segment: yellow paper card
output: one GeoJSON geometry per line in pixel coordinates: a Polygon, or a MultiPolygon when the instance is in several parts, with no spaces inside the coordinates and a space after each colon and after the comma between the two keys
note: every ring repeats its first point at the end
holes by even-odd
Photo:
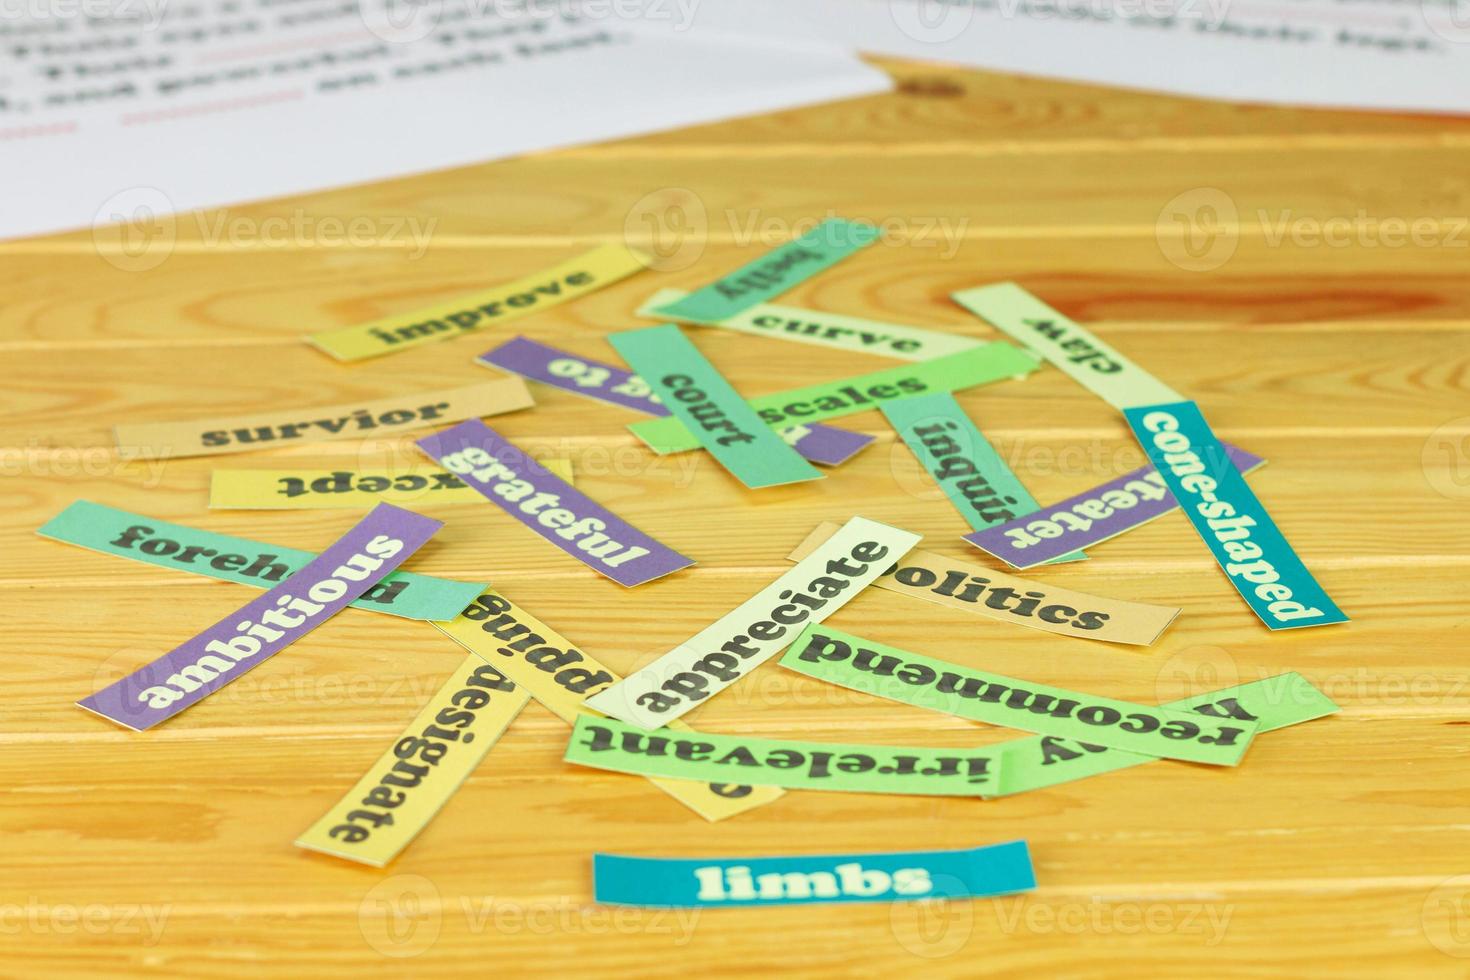
{"type": "MultiPolygon", "coordinates": [[[[574,724],[577,716],[605,717],[584,703],[587,697],[618,681],[617,675],[575,647],[567,639],[496,592],[487,590],[455,620],[433,624],[450,638],[498,668],[523,689],[568,724],[574,724]]],[[[784,793],[780,788],[705,783],[650,777],[650,781],[707,820],[716,821],[774,801],[784,793]]],[[[668,728],[691,731],[684,723],[672,722],[668,728]]]]}
{"type": "Polygon", "coordinates": [[[527,702],[530,694],[519,688],[500,671],[474,654],[468,655],[394,743],[343,798],[294,842],[298,846],[381,868],[391,861],[428,823],[484,757],[527,702]]]}
{"type": "Polygon", "coordinates": [[[424,308],[347,327],[319,332],[306,337],[308,342],[341,361],[354,361],[380,356],[447,339],[495,323],[510,321],[563,303],[613,283],[645,268],[648,260],[640,253],[618,243],[600,246],[553,267],[516,280],[424,308]]]}
{"type": "MultiPolygon", "coordinates": [[[[367,509],[382,501],[409,508],[435,504],[483,503],[482,494],[464,484],[456,475],[440,469],[397,471],[382,470],[358,471],[310,469],[283,469],[279,470],[216,470],[212,471],[209,507],[215,509],[270,510],[323,509],[332,508],[367,509]]],[[[573,483],[572,465],[568,459],[541,459],[540,463],[567,483],[573,483]]]]}

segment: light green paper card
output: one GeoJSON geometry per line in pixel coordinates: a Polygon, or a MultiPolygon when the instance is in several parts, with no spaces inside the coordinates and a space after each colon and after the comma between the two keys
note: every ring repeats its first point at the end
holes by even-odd
{"type": "MultiPolygon", "coordinates": [[[[757,336],[792,341],[834,349],[874,354],[907,361],[921,361],[981,346],[985,341],[928,329],[794,307],[760,303],[724,319],[697,319],[685,315],[677,318],[684,322],[725,329],[757,336]]],[[[662,289],[651,296],[637,312],[641,316],[663,318],[668,315],[660,310],[689,295],[680,289],[662,289]]]]}
{"type": "Polygon", "coordinates": [[[937,748],[812,742],[711,734],[662,728],[651,732],[610,718],[583,716],[578,718],[564,758],[573,764],[639,775],[717,783],[783,787],[797,789],[919,795],[980,796],[993,791],[1002,776],[999,754],[988,748],[937,748]]]}
{"type": "MultiPolygon", "coordinates": [[[[273,587],[317,557],[314,553],[191,528],[79,499],[37,530],[39,535],[102,553],[263,589],[273,587]]],[[[350,605],[411,619],[429,621],[451,621],[485,589],[484,584],[455,581],[396,570],[350,605]]]]}
{"type": "Polygon", "coordinates": [[[1184,401],[1183,397],[1080,325],[1062,315],[1014,283],[1007,282],[955,292],[951,296],[963,306],[1048,360],[1086,388],[1120,410],[1135,406],[1184,401]]]}
{"type": "Polygon", "coordinates": [[[880,236],[880,229],[868,224],[833,218],[824,221],[802,236],[775,249],[659,311],[660,315],[678,319],[688,317],[707,320],[721,320],[785,291],[872,243],[880,236]]]}
{"type": "MultiPolygon", "coordinates": [[[[921,363],[894,367],[871,373],[750,399],[749,404],[768,426],[776,429],[822,421],[875,409],[888,402],[927,393],[960,389],[1014,377],[1023,377],[1039,367],[1037,357],[1001,340],[921,363]]],[[[700,442],[676,416],[647,419],[627,427],[659,455],[699,448],[700,442]]]]}
{"type": "MultiPolygon", "coordinates": [[[[1334,714],[1339,708],[1301,675],[1292,672],[1170,703],[1162,707],[1189,711],[1212,717],[1254,721],[1258,724],[1257,735],[1334,714]]],[[[998,797],[1036,790],[1152,762],[1158,758],[1052,736],[1043,736],[1002,743],[1005,759],[998,797]]]]}
{"type": "Polygon", "coordinates": [[[884,645],[823,625],[810,625],[794,640],[779,664],[800,673],[856,690],[971,720],[1129,750],[1135,753],[1219,765],[1237,764],[1258,728],[1254,721],[1214,722],[1191,713],[1098,697],[981,671],[884,645]]]}
{"type": "Polygon", "coordinates": [[[773,431],[674,324],[663,325],[613,334],[606,338],[630,366],[650,386],[664,406],[692,432],[712,455],[747,487],[756,489],[824,478],[824,474],[811,465],[773,431]]]}
{"type": "MultiPolygon", "coordinates": [[[[1038,510],[1040,506],[965,413],[951,392],[938,392],[882,405],[883,413],[912,452],[974,531],[1006,523],[1038,510]]],[[[1079,550],[1052,559],[1051,564],[1086,559],[1086,554],[1079,550]]]]}

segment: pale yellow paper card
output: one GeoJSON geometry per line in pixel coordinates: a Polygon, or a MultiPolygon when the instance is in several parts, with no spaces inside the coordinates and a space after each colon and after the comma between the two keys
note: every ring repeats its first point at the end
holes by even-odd
{"type": "MultiPolygon", "coordinates": [[[[212,471],[209,505],[212,509],[261,510],[340,509],[368,509],[381,501],[408,508],[436,504],[483,504],[483,495],[463,483],[456,475],[435,469],[397,471],[381,470],[356,471],[316,469],[246,470],[216,470],[212,471]]],[[[571,462],[567,459],[540,459],[539,463],[569,484],[574,483],[571,462]]]]}
{"type": "Polygon", "coordinates": [[[159,423],[124,424],[115,427],[116,442],[121,449],[150,452],[157,457],[176,458],[286,448],[297,445],[336,439],[388,439],[402,432],[530,408],[534,403],[523,380],[515,376],[461,387],[420,392],[332,406],[308,407],[248,416],[159,423]]]}
{"type": "MultiPolygon", "coordinates": [[[[1074,637],[1137,645],[1152,645],[1178,615],[1181,609],[1140,603],[1067,590],[922,550],[913,550],[872,583],[875,587],[1009,623],[1074,637]]],[[[838,530],[838,525],[828,521],[817,528],[787,556],[790,561],[801,561],[821,546],[838,530]]]]}
{"type": "Polygon", "coordinates": [[[531,697],[494,667],[473,654],[466,657],[405,730],[343,798],[294,842],[298,846],[377,867],[388,864],[431,820],[484,757],[531,697]]]}
{"type": "MultiPolygon", "coordinates": [[[[576,716],[604,717],[584,703],[587,696],[619,680],[617,675],[572,645],[570,641],[496,592],[487,590],[455,620],[433,624],[450,638],[504,672],[524,690],[568,724],[575,724],[576,716]]],[[[723,796],[706,783],[649,777],[651,782],[707,820],[716,821],[764,805],[782,796],[784,791],[775,787],[727,787],[740,796],[723,796]]],[[[668,727],[689,732],[688,725],[673,721],[668,727]]]]}
{"type": "Polygon", "coordinates": [[[645,256],[620,244],[607,244],[537,273],[431,306],[348,327],[318,332],[305,338],[313,345],[341,361],[355,361],[387,354],[454,337],[492,324],[497,325],[555,306],[611,284],[647,267],[645,256]]]}

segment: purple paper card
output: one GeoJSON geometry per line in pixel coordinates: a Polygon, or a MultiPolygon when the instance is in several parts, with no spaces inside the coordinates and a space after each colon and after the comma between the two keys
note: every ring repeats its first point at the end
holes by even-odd
{"type": "Polygon", "coordinates": [[[443,523],[388,504],[379,504],[367,516],[314,559],[272,589],[178,647],[76,704],[127,728],[142,732],[168,719],[220,689],[329,619],[387,576],[440,529],[443,523]]]}
{"type": "MultiPolygon", "coordinates": [[[[670,411],[655,399],[650,387],[640,378],[625,369],[576,355],[522,336],[518,336],[477,358],[481,362],[569,392],[657,416],[668,416],[670,411]]],[[[873,442],[875,437],[830,426],[815,424],[790,427],[778,433],[803,456],[814,463],[832,466],[839,465],[873,442]]]]}
{"type": "MultiPolygon", "coordinates": [[[[1090,547],[1177,509],[1177,502],[1154,467],[1145,466],[1055,505],[1041,508],[1008,522],[964,535],[964,540],[1015,568],[1026,570],[1081,548],[1090,547]]],[[[1262,458],[1225,443],[1229,457],[1239,471],[1245,474],[1265,463],[1262,458]]]]}
{"type": "Polygon", "coordinates": [[[537,463],[532,457],[475,418],[417,441],[419,448],[499,507],[558,548],[602,574],[627,587],[636,586],[694,564],[693,560],[671,549],[616,516],[537,463]]]}

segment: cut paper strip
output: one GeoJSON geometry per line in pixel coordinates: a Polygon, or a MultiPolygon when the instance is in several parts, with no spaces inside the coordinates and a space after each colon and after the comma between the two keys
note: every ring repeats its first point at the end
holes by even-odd
{"type": "MultiPolygon", "coordinates": [[[[965,535],[964,540],[1013,567],[1022,570],[1044,564],[1076,548],[1098,544],[1177,509],[1178,503],[1155,468],[1147,465],[1079,494],[1011,521],[965,535]]],[[[1231,462],[1244,474],[1264,465],[1265,459],[1222,442],[1231,462]]]]}
{"type": "Polygon", "coordinates": [[[1005,282],[956,292],[951,295],[958,303],[1049,361],[1084,387],[1120,410],[1133,406],[1178,401],[1182,396],[1102,341],[1085,328],[1062,315],[1013,282],[1005,282]]]}
{"type": "Polygon", "coordinates": [[[469,655],[400,735],[344,797],[294,842],[296,846],[375,867],[384,867],[423,830],[485,756],[529,700],[529,695],[478,656],[469,655]]]}
{"type": "Polygon", "coordinates": [[[988,846],[954,850],[900,851],[838,855],[805,855],[758,858],[647,858],[597,853],[593,855],[594,900],[603,904],[663,908],[707,908],[903,901],[931,898],[977,898],[1029,891],[1035,888],[1035,875],[1026,842],[1018,841],[988,846]]]}
{"type": "Polygon", "coordinates": [[[269,591],[162,656],[77,704],[135,732],[146,730],[174,716],[243,675],[335,615],[397,567],[442,527],[442,523],[386,504],[381,504],[306,566],[269,591]]]}
{"type": "Polygon", "coordinates": [[[1184,502],[1183,510],[1231,582],[1257,616],[1273,631],[1345,623],[1349,618],[1336,605],[1298,557],[1215,436],[1195,402],[1179,401],[1173,403],[1129,408],[1124,414],[1138,441],[1176,499],[1184,502]]]}
{"type": "Polygon", "coordinates": [[[989,748],[944,748],[813,742],[660,730],[652,733],[610,718],[598,719],[585,716],[578,718],[564,759],[572,764],[632,774],[704,781],[739,780],[758,785],[810,790],[979,797],[999,784],[1002,760],[989,748]]]}
{"type": "Polygon", "coordinates": [[[1232,719],[1224,723],[1201,719],[1198,715],[1046,686],[918,654],[824,626],[811,625],[794,641],[779,665],[799,673],[862,692],[978,722],[1078,740],[1164,758],[1226,766],[1237,765],[1257,730],[1256,722],[1232,719]]]}
{"type": "Polygon", "coordinates": [[[693,564],[693,560],[658,542],[550,473],[528,454],[478,420],[470,420],[417,441],[419,448],[495,504],[548,542],[603,575],[627,587],[637,586],[693,564]]]}
{"type": "MultiPolygon", "coordinates": [[[[1221,719],[1257,723],[1257,735],[1334,714],[1339,707],[1296,672],[1284,674],[1169,703],[1161,707],[1221,719]]],[[[1111,749],[1093,743],[1048,736],[1041,736],[1000,743],[1005,758],[999,790],[986,796],[1006,796],[1021,792],[1042,789],[1080,779],[1156,761],[1158,757],[1111,749]]]]}
{"type": "Polygon", "coordinates": [[[654,394],[700,441],[713,457],[748,488],[757,489],[825,478],[821,472],[804,460],[772,430],[674,324],[610,334],[606,339],[653,390],[654,394]]]}
{"type": "Polygon", "coordinates": [[[454,337],[487,326],[496,325],[556,306],[604,287],[646,268],[648,259],[640,253],[621,245],[603,245],[541,272],[428,307],[348,327],[317,332],[305,338],[313,345],[340,361],[350,362],[387,354],[454,337]]]}
{"type": "Polygon", "coordinates": [[[657,728],[686,713],[771,658],[792,641],[799,623],[823,621],[875,580],[883,570],[915,546],[921,536],[860,517],[853,517],[797,565],[714,623],[617,684],[588,699],[588,704],[609,716],[649,729],[657,728]]]}
{"type": "MultiPolygon", "coordinates": [[[[458,644],[504,671],[508,677],[570,726],[581,715],[602,716],[583,702],[592,694],[619,680],[616,674],[572,644],[569,640],[500,594],[487,590],[455,620],[435,626],[458,644]]],[[[778,788],[723,783],[717,784],[650,778],[652,783],[707,820],[717,821],[774,801],[785,794],[778,788]]],[[[676,720],[668,728],[683,732],[693,731],[676,720]]]]}
{"type": "MultiPolygon", "coordinates": [[[[296,573],[318,557],[316,553],[195,529],[79,499],[37,530],[41,536],[97,552],[263,589],[296,573]]],[[[353,601],[351,606],[415,620],[440,621],[452,619],[483,591],[486,584],[451,580],[396,570],[353,601]]]]}
{"type": "MultiPolygon", "coordinates": [[[[787,306],[758,304],[725,319],[697,319],[686,316],[677,317],[682,322],[725,329],[752,335],[793,341],[833,349],[874,354],[906,361],[921,361],[985,345],[983,341],[933,330],[787,306]]],[[[637,311],[638,315],[653,318],[666,317],[657,310],[681,300],[689,294],[675,289],[662,289],[651,296],[637,311]]]]}
{"type": "Polygon", "coordinates": [[[808,232],[673,303],[658,313],[676,319],[687,316],[705,319],[723,319],[788,290],[877,240],[881,230],[869,224],[833,218],[822,222],[808,232]]]}
{"type": "MultiPolygon", "coordinates": [[[[661,417],[672,414],[658,400],[647,383],[631,372],[616,366],[576,355],[521,335],[478,357],[479,361],[574,394],[661,417]]],[[[841,464],[874,441],[873,436],[822,425],[799,425],[776,430],[778,435],[807,459],[815,463],[832,466],[841,464]]]]}
{"type": "MultiPolygon", "coordinates": [[[[1158,606],[1077,592],[1021,578],[915,548],[899,563],[891,564],[872,586],[1000,621],[1079,638],[1146,646],[1156,641],[1180,613],[1177,607],[1158,606]]],[[[803,560],[830,538],[838,526],[829,522],[819,525],[787,558],[794,561],[803,560]]]]}
{"type": "MultiPolygon", "coordinates": [[[[1037,502],[961,408],[951,392],[938,392],[883,405],[881,410],[908,447],[972,529],[979,530],[1000,524],[1037,510],[1037,502]]],[[[1073,561],[1087,558],[1081,551],[1075,551],[1055,557],[1055,561],[1073,561]]]]}
{"type": "MultiPolygon", "coordinates": [[[[453,474],[442,470],[400,471],[396,470],[358,471],[307,469],[258,470],[216,470],[211,473],[210,509],[273,510],[322,509],[365,509],[381,501],[399,506],[480,503],[481,495],[453,474]]],[[[568,459],[542,459],[541,464],[559,478],[573,484],[572,466],[568,459]]]]}
{"type": "Polygon", "coordinates": [[[174,458],[276,449],[333,439],[390,437],[402,432],[455,421],[501,414],[531,407],[533,402],[524,382],[517,378],[505,378],[464,387],[415,393],[335,406],[305,408],[237,418],[121,425],[114,428],[118,447],[174,458]]]}
{"type": "MultiPolygon", "coordinates": [[[[1034,356],[1000,340],[977,348],[911,365],[902,365],[872,373],[750,399],[749,403],[771,427],[805,424],[873,410],[888,402],[925,393],[962,389],[1031,373],[1039,365],[1034,356]]],[[[699,448],[699,441],[677,418],[663,418],[634,423],[628,428],[659,455],[699,448]]]]}

